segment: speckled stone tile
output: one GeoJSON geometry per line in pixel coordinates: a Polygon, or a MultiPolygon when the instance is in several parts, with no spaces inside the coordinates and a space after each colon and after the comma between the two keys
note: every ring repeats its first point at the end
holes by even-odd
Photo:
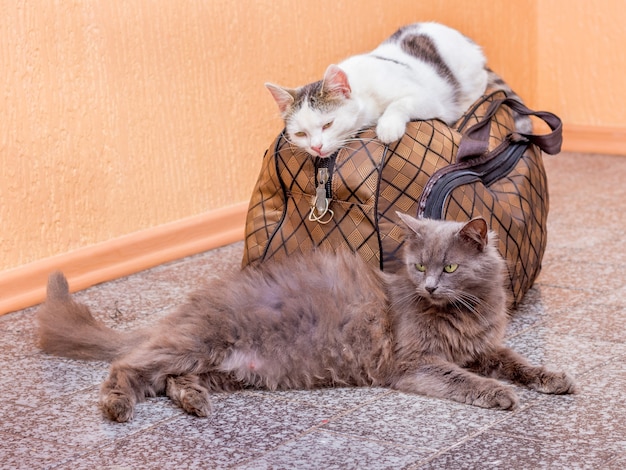
{"type": "Polygon", "coordinates": [[[578,469],[595,470],[603,468],[620,468],[605,466],[607,462],[616,457],[615,451],[595,447],[585,442],[581,442],[574,446],[569,442],[564,442],[558,439],[542,440],[527,439],[520,436],[511,436],[490,431],[486,431],[475,438],[465,441],[446,452],[430,460],[412,468],[435,470],[464,469],[491,469],[514,470],[543,469],[578,469]]]}
{"type": "Polygon", "coordinates": [[[623,414],[626,397],[626,367],[622,359],[605,365],[580,378],[580,392],[575,396],[549,396],[511,419],[493,426],[492,431],[542,442],[558,442],[560,448],[581,449],[580,459],[594,465],[589,468],[606,468],[602,465],[607,459],[626,454],[626,421],[623,414]],[[591,462],[583,451],[595,449],[597,460],[591,462]]]}
{"type": "Polygon", "coordinates": [[[533,364],[542,365],[552,369],[566,371],[575,377],[579,376],[608,361],[616,359],[626,354],[626,344],[622,343],[617,344],[607,341],[586,339],[564,334],[559,334],[547,326],[540,326],[529,330],[518,336],[506,340],[505,344],[524,356],[533,364]]]}
{"type": "Polygon", "coordinates": [[[323,425],[340,412],[328,408],[281,400],[275,400],[270,396],[262,397],[253,393],[241,392],[237,393],[220,393],[213,396],[214,412],[208,419],[197,419],[183,414],[167,425],[174,433],[178,427],[182,427],[188,436],[209,439],[213,444],[259,451],[267,451],[274,448],[284,441],[290,440],[304,433],[323,425]]]}
{"type": "MultiPolygon", "coordinates": [[[[599,198],[613,200],[613,196],[626,195],[626,189],[623,184],[623,177],[626,172],[626,156],[602,155],[579,153],[565,153],[557,156],[543,155],[544,163],[548,176],[550,196],[554,205],[560,208],[559,204],[565,199],[582,202],[589,204],[590,200],[599,198]]],[[[591,212],[595,206],[587,206],[586,212],[591,212]]]]}
{"type": "Polygon", "coordinates": [[[278,448],[258,458],[234,467],[238,470],[289,469],[297,470],[302,469],[335,469],[339,470],[352,469],[361,469],[394,470],[404,468],[424,459],[432,454],[431,450],[364,439],[360,439],[325,431],[318,430],[286,443],[278,448]]]}
{"type": "Polygon", "coordinates": [[[330,421],[324,428],[339,434],[402,445],[408,445],[436,450],[446,447],[461,439],[465,438],[478,430],[508,417],[513,412],[489,410],[439,399],[395,392],[383,396],[378,399],[336,419],[330,421]]]}
{"type": "Polygon", "coordinates": [[[546,325],[555,333],[566,334],[582,338],[619,343],[624,342],[624,333],[626,330],[626,303],[598,303],[583,304],[578,309],[573,309],[556,318],[550,320],[546,325]]]}
{"type": "Polygon", "coordinates": [[[606,210],[598,209],[593,212],[602,220],[596,224],[592,223],[585,213],[585,224],[569,222],[562,218],[556,219],[549,217],[548,222],[549,243],[547,249],[547,255],[553,252],[566,259],[581,262],[586,262],[592,260],[609,260],[613,256],[620,253],[611,253],[606,250],[607,244],[612,244],[619,241],[622,229],[621,225],[623,216],[615,210],[611,210],[609,215],[606,210]]]}
{"type": "Polygon", "coordinates": [[[60,463],[60,468],[70,468],[74,470],[110,469],[120,470],[125,469],[160,470],[164,468],[173,469],[214,469],[231,468],[239,462],[243,462],[257,455],[252,451],[220,445],[214,445],[210,440],[202,438],[191,438],[184,433],[180,434],[173,434],[169,432],[161,432],[160,427],[148,432],[115,441],[113,444],[73,459],[68,460],[60,463]]]}
{"type": "Polygon", "coordinates": [[[63,443],[59,443],[36,439],[22,437],[14,434],[0,433],[0,470],[30,470],[44,468],[51,468],[56,464],[65,460],[71,460],[80,454],[80,449],[63,443]]]}
{"type": "Polygon", "coordinates": [[[131,330],[152,323],[175,307],[176,301],[171,298],[177,296],[167,284],[152,285],[141,288],[117,281],[113,281],[103,285],[100,289],[93,287],[87,290],[73,295],[75,300],[88,306],[94,316],[108,326],[118,330],[131,330]]]}
{"type": "Polygon", "coordinates": [[[513,414],[510,419],[503,420],[477,434],[472,438],[453,446],[418,467],[430,469],[467,468],[525,469],[530,468],[578,468],[582,469],[623,468],[616,464],[626,452],[626,424],[619,414],[624,408],[626,371],[623,360],[618,358],[617,362],[597,368],[579,378],[580,392],[575,396],[553,396],[545,395],[543,399],[537,400],[521,412],[513,414]]]}
{"type": "Polygon", "coordinates": [[[623,216],[621,212],[623,205],[623,199],[620,200],[617,196],[603,197],[598,194],[591,194],[592,190],[588,190],[587,194],[579,194],[580,199],[573,199],[569,196],[564,197],[562,202],[570,205],[570,211],[558,218],[549,218],[548,228],[550,240],[554,242],[555,249],[570,243],[573,250],[582,249],[595,249],[600,250],[605,243],[614,241],[619,235],[622,228],[623,216]],[[584,203],[593,205],[588,209],[580,208],[584,203]]]}
{"type": "Polygon", "coordinates": [[[391,390],[383,388],[367,387],[361,388],[330,388],[315,390],[267,391],[249,391],[260,396],[270,397],[276,400],[284,400],[303,403],[316,406],[321,406],[343,411],[347,411],[357,408],[386,394],[393,393],[391,390]]]}
{"type": "Polygon", "coordinates": [[[205,283],[223,274],[240,268],[243,246],[242,241],[228,246],[175,261],[123,278],[95,286],[75,294],[75,299],[89,306],[95,316],[109,326],[123,330],[128,330],[151,323],[184,303],[192,292],[205,283]]]}
{"type": "Polygon", "coordinates": [[[142,280],[147,282],[162,281],[181,289],[185,297],[202,282],[206,282],[219,277],[226,273],[240,269],[243,252],[243,242],[236,243],[165,264],[143,272],[142,280]]]}
{"type": "Polygon", "coordinates": [[[538,284],[535,284],[526,294],[524,298],[517,308],[510,312],[511,319],[507,328],[506,333],[507,337],[514,336],[526,330],[555,318],[573,308],[586,300],[588,294],[584,292],[574,291],[567,289],[538,284]]]}
{"type": "Polygon", "coordinates": [[[171,468],[219,468],[253,459],[322,425],[333,415],[328,409],[282,400],[277,400],[245,392],[213,395],[214,413],[206,419],[186,415],[180,410],[180,415],[152,427],[149,432],[138,433],[118,440],[82,458],[78,468],[99,468],[103,465],[124,465],[133,468],[154,468],[150,462],[167,460],[171,468]]]}
{"type": "Polygon", "coordinates": [[[20,312],[0,316],[0,330],[1,334],[0,341],[0,357],[7,358],[11,357],[14,358],[27,355],[32,355],[40,353],[35,341],[37,341],[34,314],[35,308],[31,308],[20,312]]]}
{"type": "Polygon", "coordinates": [[[560,263],[557,268],[552,264],[548,264],[542,271],[536,282],[540,285],[547,285],[586,292],[601,296],[609,295],[615,289],[622,287],[626,278],[626,266],[620,264],[610,263],[601,263],[586,260],[573,263],[560,263]]]}
{"type": "Polygon", "coordinates": [[[108,370],[108,365],[103,363],[91,363],[42,355],[40,357],[28,356],[21,359],[0,369],[0,394],[6,402],[33,408],[44,406],[48,402],[100,384],[106,377],[108,370]]]}
{"type": "MultiPolygon", "coordinates": [[[[97,404],[99,391],[98,386],[68,395],[57,396],[46,404],[35,408],[15,405],[0,409],[0,432],[15,434],[27,439],[34,439],[63,444],[73,447],[81,447],[98,446],[152,427],[157,423],[175,416],[182,411],[173,406],[170,401],[164,398],[150,399],[146,403],[138,404],[135,419],[127,423],[113,423],[103,416],[97,404]]],[[[58,381],[64,380],[60,376],[58,381]]]]}
{"type": "Polygon", "coordinates": [[[618,469],[620,470],[626,468],[626,453],[622,453],[622,454],[615,457],[605,462],[603,462],[604,468],[611,469],[618,469]]]}

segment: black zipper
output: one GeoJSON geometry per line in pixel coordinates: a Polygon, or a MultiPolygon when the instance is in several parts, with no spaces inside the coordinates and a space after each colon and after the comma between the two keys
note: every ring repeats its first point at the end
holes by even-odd
{"type": "Polygon", "coordinates": [[[326,194],[326,199],[332,199],[333,196],[332,191],[332,180],[336,159],[339,152],[336,152],[328,157],[315,157],[314,163],[315,173],[314,177],[315,187],[319,186],[319,180],[320,168],[326,168],[328,171],[328,178],[325,184],[326,194]]]}

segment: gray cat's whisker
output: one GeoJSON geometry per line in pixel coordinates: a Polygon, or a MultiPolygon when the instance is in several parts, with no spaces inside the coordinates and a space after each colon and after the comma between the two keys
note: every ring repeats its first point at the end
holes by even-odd
{"type": "Polygon", "coordinates": [[[403,304],[403,303],[410,302],[416,302],[422,299],[422,296],[418,293],[414,291],[403,296],[395,298],[391,303],[390,307],[396,307],[403,304]]]}

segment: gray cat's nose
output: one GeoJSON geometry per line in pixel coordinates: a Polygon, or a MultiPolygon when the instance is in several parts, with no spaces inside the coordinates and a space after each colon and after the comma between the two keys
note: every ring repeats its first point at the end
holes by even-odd
{"type": "Polygon", "coordinates": [[[430,294],[432,294],[437,290],[437,286],[425,286],[426,291],[430,294]]]}

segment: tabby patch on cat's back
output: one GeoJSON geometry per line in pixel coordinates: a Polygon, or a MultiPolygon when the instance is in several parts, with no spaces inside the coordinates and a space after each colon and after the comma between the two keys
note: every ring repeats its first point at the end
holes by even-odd
{"type": "Polygon", "coordinates": [[[486,59],[480,47],[458,31],[438,23],[416,23],[402,27],[369,53],[354,55],[335,65],[330,65],[321,80],[294,88],[289,88],[267,83],[266,87],[272,95],[285,122],[286,133],[291,143],[314,156],[327,157],[348,143],[360,129],[375,126],[378,138],[384,143],[396,141],[404,134],[407,122],[414,120],[440,119],[450,126],[483,94],[491,77],[486,68],[486,59]]]}
{"type": "Polygon", "coordinates": [[[517,393],[499,378],[543,393],[562,394],[575,392],[574,381],[566,374],[534,365],[502,344],[507,318],[504,262],[494,244],[496,239],[483,218],[462,222],[420,220],[398,212],[396,222],[405,229],[404,268],[392,275],[369,266],[359,255],[345,250],[334,252],[323,250],[249,266],[197,288],[185,303],[150,327],[128,332],[112,330],[96,319],[87,307],[72,299],[66,278],[59,272],[50,275],[46,301],[37,311],[39,345],[45,352],[68,358],[111,361],[109,375],[100,389],[100,406],[105,416],[121,423],[133,418],[136,404],[151,396],[164,394],[185,411],[196,416],[208,416],[212,411],[211,394],[253,387],[270,390],[307,389],[344,386],[380,386],[488,408],[508,410],[517,406],[517,393]]]}

